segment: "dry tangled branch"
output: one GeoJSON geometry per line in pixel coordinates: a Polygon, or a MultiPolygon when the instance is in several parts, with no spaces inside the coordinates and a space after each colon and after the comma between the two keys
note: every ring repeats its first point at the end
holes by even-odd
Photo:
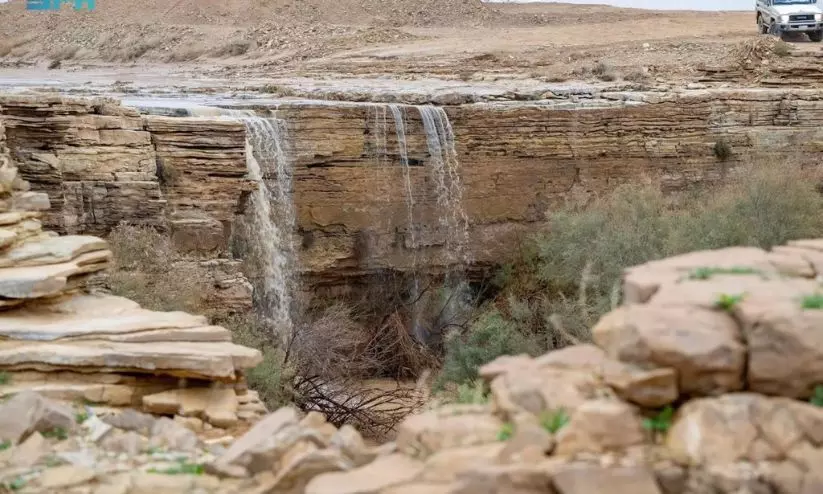
{"type": "Polygon", "coordinates": [[[305,411],[318,411],[324,414],[329,422],[339,427],[345,424],[354,425],[367,436],[378,438],[391,433],[399,423],[409,415],[420,409],[425,403],[427,393],[417,388],[404,388],[398,385],[395,389],[382,389],[378,387],[365,387],[353,382],[339,381],[328,381],[318,377],[299,377],[295,384],[295,404],[305,411]]]}

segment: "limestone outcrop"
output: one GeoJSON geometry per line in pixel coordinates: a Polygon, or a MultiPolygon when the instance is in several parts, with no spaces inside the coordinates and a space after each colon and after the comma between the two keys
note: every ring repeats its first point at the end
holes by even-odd
{"type": "MultiPolygon", "coordinates": [[[[823,104],[820,90],[776,89],[694,89],[667,92],[633,92],[559,91],[539,101],[444,106],[454,131],[472,267],[479,270],[503,260],[523,235],[542,228],[551,208],[572,196],[609,192],[616,184],[637,182],[642,177],[658,177],[666,190],[679,190],[695,183],[715,183],[750,157],[773,154],[803,161],[817,160],[822,140],[823,104]],[[715,155],[715,145],[722,140],[732,152],[722,158],[715,155]]],[[[0,112],[7,125],[12,159],[35,191],[48,193],[52,206],[43,218],[46,225],[62,233],[104,234],[122,220],[168,230],[179,248],[194,259],[223,259],[239,215],[248,208],[244,132],[242,124],[212,117],[174,117],[143,115],[108,100],[16,95],[2,97],[0,112]]],[[[455,260],[447,254],[448,234],[442,227],[443,207],[438,201],[434,168],[418,107],[399,105],[393,108],[403,116],[411,197],[406,187],[392,108],[386,104],[282,100],[276,114],[288,124],[296,221],[297,268],[313,293],[328,287],[336,294],[386,270],[438,272],[455,260]],[[413,205],[414,235],[409,226],[409,204],[413,205]]]]}
{"type": "Polygon", "coordinates": [[[259,351],[233,344],[228,329],[211,325],[205,317],[178,312],[161,313],[143,309],[128,299],[84,291],[86,278],[109,267],[113,255],[104,240],[89,236],[58,236],[43,229],[39,210],[49,209],[45,193],[27,191],[27,183],[19,178],[4,155],[5,149],[0,141],[0,246],[0,371],[6,376],[0,386],[0,396],[9,396],[25,391],[35,391],[46,397],[120,407],[134,407],[152,412],[197,417],[219,427],[234,427],[243,419],[252,419],[264,409],[253,395],[245,398],[244,372],[262,361],[259,351]]]}
{"type": "MultiPolygon", "coordinates": [[[[490,390],[486,403],[440,405],[408,418],[398,427],[396,441],[370,447],[352,426],[334,427],[318,413],[301,414],[287,406],[259,420],[242,435],[214,438],[197,417],[185,416],[175,404],[186,390],[167,391],[143,399],[157,412],[177,417],[160,419],[131,410],[117,413],[86,405],[81,425],[74,422],[72,409],[26,390],[0,405],[0,437],[8,440],[9,451],[0,451],[0,482],[28,492],[116,493],[180,492],[263,494],[465,494],[475,493],[578,494],[609,492],[620,494],[812,494],[823,490],[823,380],[818,363],[823,360],[823,290],[819,286],[819,258],[823,253],[823,240],[800,240],[767,252],[750,247],[692,253],[627,269],[624,280],[625,304],[603,318],[593,330],[594,343],[569,347],[535,358],[525,355],[501,357],[481,368],[480,375],[490,390]],[[64,431],[65,442],[55,437],[55,430],[64,431]]],[[[190,399],[186,410],[197,410],[197,399],[190,399]]]]}

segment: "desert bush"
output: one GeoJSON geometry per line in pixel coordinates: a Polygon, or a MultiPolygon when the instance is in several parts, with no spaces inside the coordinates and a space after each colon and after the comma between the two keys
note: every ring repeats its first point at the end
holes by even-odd
{"type": "Polygon", "coordinates": [[[609,65],[602,61],[598,61],[591,69],[591,73],[596,77],[602,81],[606,81],[608,82],[616,80],[617,76],[615,70],[609,65]]]}
{"type": "Polygon", "coordinates": [[[196,313],[208,313],[210,308],[207,302],[212,285],[208,271],[196,262],[176,262],[173,248],[168,236],[149,227],[132,225],[122,223],[113,229],[108,238],[111,249],[114,255],[115,267],[108,279],[109,288],[114,294],[132,299],[148,309],[165,311],[180,310],[196,313]]]}
{"type": "Polygon", "coordinates": [[[79,47],[75,46],[65,46],[54,51],[50,56],[50,60],[60,62],[74,58],[78,51],[79,51],[79,47]]]}
{"type": "Polygon", "coordinates": [[[495,310],[491,310],[481,314],[479,318],[471,324],[466,332],[452,331],[445,340],[445,357],[441,374],[438,384],[442,387],[447,382],[462,384],[477,380],[479,367],[491,361],[500,356],[527,353],[532,349],[526,336],[517,330],[516,324],[495,310]]]}
{"type": "Polygon", "coordinates": [[[741,245],[768,248],[797,238],[823,237],[823,196],[817,191],[822,176],[818,167],[806,168],[790,163],[777,164],[766,161],[736,169],[726,184],[694,188],[678,195],[664,196],[658,184],[620,186],[610,194],[585,203],[569,202],[551,215],[548,231],[537,235],[523,247],[516,260],[499,270],[494,279],[495,294],[484,306],[481,314],[468,333],[448,340],[441,380],[463,383],[475,378],[478,366],[499,355],[527,352],[533,354],[589,340],[591,327],[606,313],[620,303],[622,274],[625,268],[668,256],[692,251],[741,245]]]}
{"type": "Polygon", "coordinates": [[[786,42],[781,40],[777,40],[772,47],[772,53],[776,56],[781,57],[785,57],[790,55],[792,51],[792,48],[790,44],[786,42]]]}
{"type": "Polygon", "coordinates": [[[246,375],[247,382],[251,388],[257,391],[262,401],[272,410],[276,409],[291,403],[294,397],[293,385],[295,377],[294,367],[290,364],[284,351],[273,344],[271,336],[272,331],[260,318],[253,314],[237,314],[215,321],[231,331],[235,343],[260,350],[264,360],[256,367],[248,371],[246,375]]]}
{"type": "Polygon", "coordinates": [[[737,170],[739,177],[718,189],[710,189],[688,196],[682,207],[673,212],[671,222],[676,225],[667,240],[669,253],[680,253],[701,249],[712,249],[740,245],[768,248],[785,243],[793,239],[823,236],[823,198],[817,190],[823,176],[819,167],[804,168],[792,163],[767,162],[737,170]]]}
{"type": "Polygon", "coordinates": [[[179,62],[185,62],[194,60],[200,57],[205,53],[205,49],[200,46],[191,44],[177,46],[166,58],[166,62],[172,63],[179,62]]]}
{"type": "Polygon", "coordinates": [[[172,186],[178,183],[182,175],[179,169],[172,164],[158,158],[157,163],[157,169],[156,173],[160,184],[164,186],[172,186]]]}
{"type": "Polygon", "coordinates": [[[224,57],[238,56],[246,54],[252,47],[252,42],[244,40],[236,40],[225,44],[215,49],[211,52],[211,56],[219,58],[224,57]]]}
{"type": "Polygon", "coordinates": [[[721,139],[716,141],[713,147],[713,153],[717,159],[724,162],[729,160],[732,156],[733,150],[730,144],[725,139],[721,139]]]}

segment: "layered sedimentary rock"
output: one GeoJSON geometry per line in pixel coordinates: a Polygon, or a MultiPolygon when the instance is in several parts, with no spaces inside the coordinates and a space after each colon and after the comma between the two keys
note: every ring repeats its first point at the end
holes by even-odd
{"type": "Polygon", "coordinates": [[[178,249],[186,253],[207,256],[226,252],[233,222],[244,206],[244,196],[254,187],[246,180],[245,143],[245,129],[242,123],[234,121],[209,120],[201,118],[177,118],[150,116],[144,118],[144,128],[150,133],[158,169],[158,176],[167,206],[167,214],[173,240],[178,249]]]}
{"type": "MultiPolygon", "coordinates": [[[[734,167],[756,156],[772,155],[807,162],[817,161],[823,145],[823,93],[815,90],[701,90],[666,93],[597,93],[561,96],[534,103],[475,104],[444,107],[452,126],[462,194],[459,203],[468,220],[468,259],[478,270],[504,260],[522,236],[543,228],[550,210],[567,198],[607,192],[620,184],[658,179],[666,190],[678,190],[693,184],[721,181],[734,167]]],[[[121,220],[169,229],[178,247],[197,258],[224,258],[238,213],[248,209],[244,134],[240,123],[214,118],[138,117],[135,112],[104,101],[15,96],[2,99],[12,158],[36,191],[47,191],[53,203],[45,222],[63,232],[104,233],[121,220]]],[[[364,278],[387,270],[440,272],[456,258],[448,253],[455,232],[444,227],[444,219],[454,213],[455,200],[444,201],[418,107],[376,104],[285,101],[278,106],[278,118],[287,121],[297,223],[298,268],[313,285],[354,286],[364,278]],[[401,166],[404,148],[409,167],[401,166]]]]}
{"type": "MultiPolygon", "coordinates": [[[[696,183],[720,182],[731,169],[755,156],[780,156],[811,163],[819,158],[823,104],[820,91],[734,90],[694,90],[677,93],[632,93],[600,94],[587,101],[554,100],[536,104],[482,104],[445,107],[453,128],[463,190],[461,205],[468,217],[471,258],[477,267],[506,258],[521,236],[542,229],[551,210],[567,198],[604,193],[622,184],[658,179],[667,191],[679,190],[696,183]],[[717,144],[728,145],[729,155],[718,155],[717,144]]],[[[303,247],[299,254],[302,269],[321,282],[339,282],[382,268],[438,270],[447,260],[442,218],[450,213],[438,201],[438,186],[418,108],[401,106],[410,186],[405,181],[396,122],[386,105],[303,103],[281,103],[277,115],[289,122],[294,153],[294,192],[303,247]],[[411,228],[415,229],[417,252],[409,249],[411,228]],[[409,203],[413,203],[414,225],[409,225],[409,203]]]]}
{"type": "Polygon", "coordinates": [[[179,312],[162,313],[141,309],[138,304],[119,297],[84,292],[87,277],[109,267],[112,256],[105,241],[92,236],[58,236],[42,229],[36,209],[48,209],[49,203],[45,193],[27,192],[27,183],[19,179],[15,168],[5,165],[0,168],[0,339],[0,370],[7,376],[0,387],[0,395],[6,396],[33,389],[47,396],[71,401],[82,400],[98,404],[141,407],[154,412],[198,416],[214,424],[226,427],[236,425],[240,419],[239,395],[246,394],[243,372],[261,361],[259,351],[233,344],[228,329],[210,325],[206,318],[179,312]]]}

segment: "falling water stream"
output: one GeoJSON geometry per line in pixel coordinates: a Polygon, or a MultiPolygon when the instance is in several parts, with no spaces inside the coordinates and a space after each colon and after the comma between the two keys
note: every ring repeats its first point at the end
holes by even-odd
{"type": "Polygon", "coordinates": [[[255,299],[258,306],[270,321],[281,341],[285,342],[292,333],[294,326],[292,310],[295,262],[295,252],[292,237],[296,222],[292,188],[292,166],[288,150],[288,133],[285,121],[275,117],[261,117],[251,111],[239,110],[225,110],[223,115],[242,121],[246,128],[246,161],[248,178],[256,184],[251,196],[252,207],[245,219],[246,241],[260,272],[256,279],[255,299]]]}

